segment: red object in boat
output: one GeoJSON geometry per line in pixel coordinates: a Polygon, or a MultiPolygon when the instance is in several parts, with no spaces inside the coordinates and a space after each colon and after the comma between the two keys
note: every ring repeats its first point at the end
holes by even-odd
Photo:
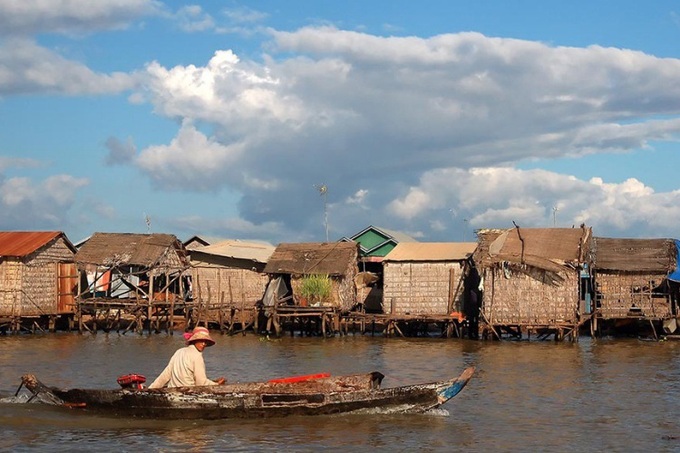
{"type": "Polygon", "coordinates": [[[117,382],[122,388],[134,388],[139,389],[143,388],[142,384],[146,382],[145,376],[137,374],[129,374],[118,377],[117,382]]]}
{"type": "Polygon", "coordinates": [[[327,378],[331,376],[330,373],[320,373],[316,374],[305,375],[289,377],[284,378],[272,379],[267,382],[271,383],[294,383],[306,381],[316,379],[327,378]]]}

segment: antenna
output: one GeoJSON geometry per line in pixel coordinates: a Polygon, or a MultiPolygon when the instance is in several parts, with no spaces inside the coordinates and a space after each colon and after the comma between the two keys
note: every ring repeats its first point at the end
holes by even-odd
{"type": "Polygon", "coordinates": [[[326,184],[318,184],[314,186],[323,198],[324,208],[324,222],[326,238],[326,242],[329,242],[328,214],[327,207],[327,195],[328,189],[326,184]]]}
{"type": "Polygon", "coordinates": [[[151,229],[151,217],[145,213],[144,212],[144,217],[147,228],[147,233],[150,233],[151,229]]]}

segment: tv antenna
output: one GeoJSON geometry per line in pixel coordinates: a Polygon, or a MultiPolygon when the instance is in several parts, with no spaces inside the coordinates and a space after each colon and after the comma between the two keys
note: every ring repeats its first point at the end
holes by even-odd
{"type": "Polygon", "coordinates": [[[328,220],[327,199],[327,195],[328,189],[326,184],[318,184],[314,185],[315,189],[319,192],[320,196],[323,197],[324,212],[324,222],[326,238],[326,242],[329,242],[329,233],[328,220]]]}

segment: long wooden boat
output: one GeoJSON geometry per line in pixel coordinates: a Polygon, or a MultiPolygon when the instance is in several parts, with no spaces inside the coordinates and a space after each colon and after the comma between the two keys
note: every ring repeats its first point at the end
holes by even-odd
{"type": "Polygon", "coordinates": [[[22,383],[17,393],[24,387],[32,393],[31,399],[46,403],[112,415],[170,419],[213,419],[275,417],[295,415],[316,415],[376,411],[392,413],[421,413],[438,407],[458,394],[472,377],[475,368],[469,367],[459,377],[444,381],[381,389],[381,383],[384,377],[380,372],[356,375],[317,378],[300,380],[288,379],[256,383],[240,383],[212,386],[153,389],[139,388],[123,388],[106,390],[92,389],[73,389],[65,390],[44,385],[32,374],[22,375],[22,383]]]}

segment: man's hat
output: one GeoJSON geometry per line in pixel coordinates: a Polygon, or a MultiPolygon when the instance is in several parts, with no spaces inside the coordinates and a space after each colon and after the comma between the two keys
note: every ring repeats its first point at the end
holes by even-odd
{"type": "Polygon", "coordinates": [[[207,342],[207,346],[211,346],[215,344],[215,341],[211,337],[207,328],[203,327],[197,327],[191,332],[187,332],[183,334],[184,337],[188,344],[191,344],[196,341],[202,340],[207,342]]]}

